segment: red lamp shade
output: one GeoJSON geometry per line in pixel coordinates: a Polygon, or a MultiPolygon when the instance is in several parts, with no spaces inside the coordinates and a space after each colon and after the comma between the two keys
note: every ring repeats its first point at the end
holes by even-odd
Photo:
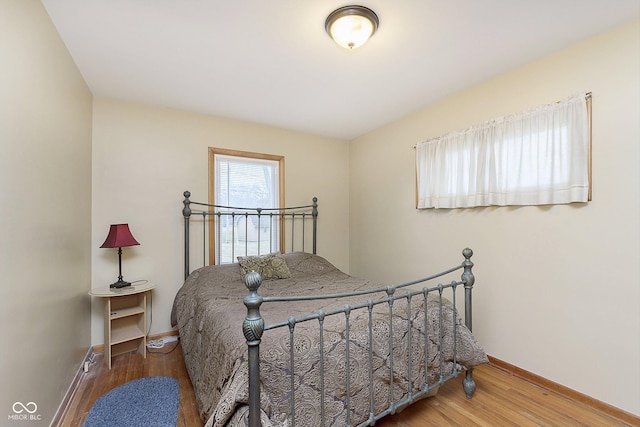
{"type": "Polygon", "coordinates": [[[104,242],[100,247],[103,248],[116,248],[132,246],[139,244],[132,235],[129,228],[128,224],[116,224],[110,226],[109,234],[104,242]]]}

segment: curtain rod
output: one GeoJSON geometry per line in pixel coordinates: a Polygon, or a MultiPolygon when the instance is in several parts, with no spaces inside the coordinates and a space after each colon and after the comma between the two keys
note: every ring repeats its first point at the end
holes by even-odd
{"type": "MultiPolygon", "coordinates": [[[[585,98],[587,101],[591,100],[592,96],[592,92],[586,92],[585,94],[585,98]]],[[[417,144],[415,144],[411,147],[416,150],[417,144]]],[[[562,102],[560,101],[555,101],[556,104],[562,102]]]]}

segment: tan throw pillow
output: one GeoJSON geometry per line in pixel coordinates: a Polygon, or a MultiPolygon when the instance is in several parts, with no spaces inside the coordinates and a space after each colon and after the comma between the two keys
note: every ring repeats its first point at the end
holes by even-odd
{"type": "Polygon", "coordinates": [[[262,280],[273,279],[281,279],[291,277],[291,274],[283,255],[278,252],[260,256],[237,257],[240,267],[242,280],[244,280],[246,276],[249,272],[254,271],[261,275],[262,280]]]}

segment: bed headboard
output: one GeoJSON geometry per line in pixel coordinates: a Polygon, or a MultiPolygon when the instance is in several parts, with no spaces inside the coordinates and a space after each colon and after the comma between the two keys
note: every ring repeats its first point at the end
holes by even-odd
{"type": "Polygon", "coordinates": [[[309,245],[312,253],[316,255],[318,206],[317,197],[313,197],[312,204],[299,206],[280,208],[243,208],[190,201],[191,193],[185,190],[182,211],[184,219],[184,271],[186,279],[190,272],[191,246],[190,236],[192,223],[197,223],[201,229],[203,266],[216,263],[216,259],[224,252],[234,261],[236,256],[256,255],[256,249],[258,255],[278,251],[282,252],[309,251],[309,245]],[[311,243],[309,244],[308,234],[311,234],[311,243]]]}

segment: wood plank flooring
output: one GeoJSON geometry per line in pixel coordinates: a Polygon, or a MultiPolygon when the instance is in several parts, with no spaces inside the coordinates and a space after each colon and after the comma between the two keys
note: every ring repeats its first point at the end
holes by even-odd
{"type": "MultiPolygon", "coordinates": [[[[632,416],[620,420],[577,401],[571,400],[555,392],[535,385],[496,366],[489,364],[475,368],[474,377],[477,384],[477,391],[473,399],[466,399],[461,384],[462,376],[445,384],[436,397],[425,399],[414,404],[400,413],[377,422],[377,427],[474,426],[640,426],[640,420],[632,416]]],[[[102,354],[95,355],[96,362],[82,378],[69,404],[66,414],[62,419],[61,426],[81,426],[93,403],[103,394],[123,383],[146,376],[163,375],[176,378],[180,385],[180,404],[177,427],[202,427],[203,423],[199,416],[191,383],[185,367],[180,345],[171,343],[161,349],[153,349],[145,359],[139,354],[130,353],[115,357],[112,362],[112,369],[108,370],[102,354]]]]}

